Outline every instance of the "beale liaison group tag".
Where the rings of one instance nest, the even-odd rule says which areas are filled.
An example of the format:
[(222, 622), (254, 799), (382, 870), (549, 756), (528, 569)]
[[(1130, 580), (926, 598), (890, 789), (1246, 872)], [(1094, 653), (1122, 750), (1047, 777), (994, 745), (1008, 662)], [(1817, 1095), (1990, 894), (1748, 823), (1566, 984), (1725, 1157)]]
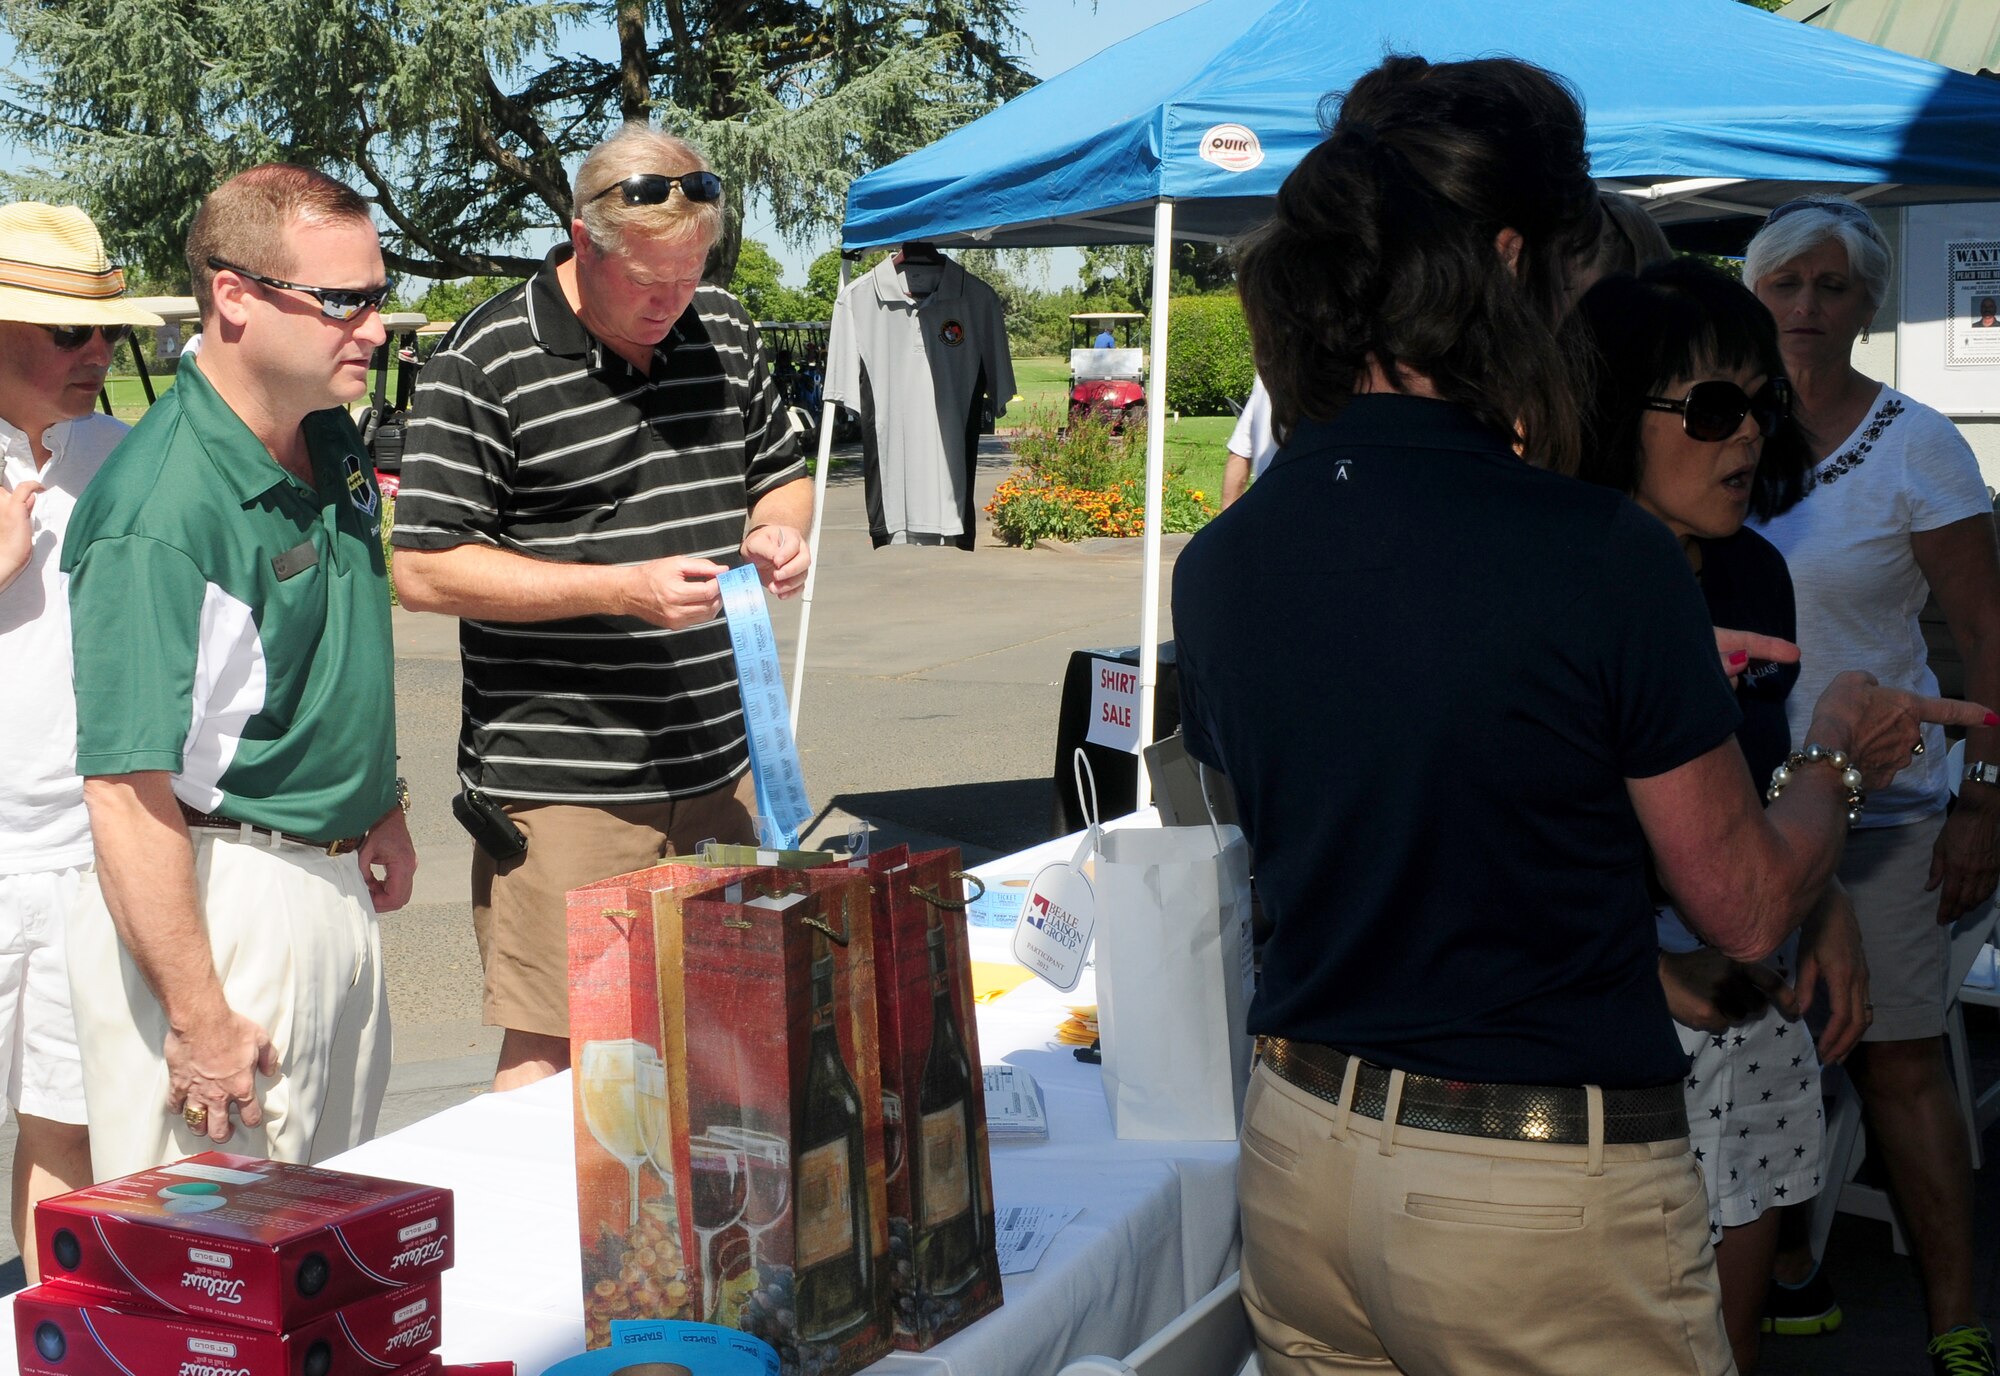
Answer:
[(1065, 993), (1074, 990), (1078, 984), (1093, 933), (1096, 916), (1094, 892), (1084, 872), (1073, 862), (1049, 865), (1040, 871), (1029, 885), (1014, 935), (1013, 953), (1020, 963)]

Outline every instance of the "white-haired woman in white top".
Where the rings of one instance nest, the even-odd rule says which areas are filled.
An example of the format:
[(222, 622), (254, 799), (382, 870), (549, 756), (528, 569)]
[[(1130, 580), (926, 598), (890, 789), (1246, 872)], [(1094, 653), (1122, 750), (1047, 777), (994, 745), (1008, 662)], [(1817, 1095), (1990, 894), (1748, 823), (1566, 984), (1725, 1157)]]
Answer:
[[(1833, 673), (1850, 668), (1871, 671), (1885, 685), (1936, 693), (1917, 613), (1934, 590), (1965, 663), (1967, 697), (1983, 701), (2000, 692), (2000, 566), (1990, 502), (1976, 459), (1950, 419), (1855, 368), (1852, 349), (1887, 294), (1892, 264), (1888, 246), (1866, 210), (1840, 197), (1808, 197), (1774, 209), (1747, 249), (1744, 278), (1777, 319), (1784, 362), (1816, 462), (1807, 498), (1760, 529), (1784, 554), (1796, 588), (1802, 676), (1791, 701), (1809, 705)], [(1873, 1020), (1849, 1066), (1866, 1107), (1869, 1135), (1906, 1221), (1926, 1294), (1936, 1372), (1992, 1373), (1994, 1348), (1974, 1306), (1970, 1171), (1966, 1135), (1945, 1070), (1942, 1043), (1949, 926), (1990, 899), (2000, 866), (2000, 767), (2000, 728), (1970, 730), (1966, 758), (1982, 768), (1947, 815), (1946, 739), (1934, 726), (1910, 744), (1920, 754), (1890, 787), (1870, 796), (1839, 872), (1861, 919)], [(1810, 1300), (1774, 1288), (1775, 1304), (1791, 1303), (1797, 1323), (1838, 1319), (1829, 1296)], [(1811, 1275), (1811, 1257), (1801, 1249), (1780, 1257), (1779, 1280), (1800, 1283)]]

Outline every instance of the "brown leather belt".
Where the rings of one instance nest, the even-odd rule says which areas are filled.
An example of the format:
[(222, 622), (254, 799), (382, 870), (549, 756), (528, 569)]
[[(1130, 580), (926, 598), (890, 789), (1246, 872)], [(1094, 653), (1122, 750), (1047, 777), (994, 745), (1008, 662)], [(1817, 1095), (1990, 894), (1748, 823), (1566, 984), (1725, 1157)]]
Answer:
[(362, 843), (362, 837), (343, 838), (329, 842), (309, 839), (214, 814), (202, 812), (177, 799), (183, 820), (188, 827), (243, 833), (247, 831), (252, 836), (283, 841), (320, 851), (330, 856), (340, 856), (358, 850)]
[[(1585, 1145), (1590, 1141), (1586, 1090), (1582, 1087), (1514, 1085), (1459, 1081), (1406, 1073), (1397, 1118), (1398, 1125), (1436, 1132), (1493, 1139)], [(1683, 1088), (1679, 1081), (1642, 1089), (1603, 1089), (1603, 1142), (1621, 1144), (1671, 1140), (1688, 1134)], [(1281, 1038), (1266, 1038), (1262, 1060), (1277, 1076), (1327, 1102), (1338, 1104), (1350, 1056), (1331, 1047)], [(1355, 1076), (1353, 1114), (1379, 1121), (1385, 1114), (1391, 1070), (1362, 1061)]]

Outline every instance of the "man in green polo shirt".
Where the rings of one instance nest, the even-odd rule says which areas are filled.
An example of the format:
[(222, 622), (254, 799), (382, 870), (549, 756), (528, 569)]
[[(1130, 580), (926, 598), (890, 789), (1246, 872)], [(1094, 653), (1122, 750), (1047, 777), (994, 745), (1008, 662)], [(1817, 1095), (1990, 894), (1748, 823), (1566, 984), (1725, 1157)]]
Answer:
[(187, 248), (206, 344), (118, 449), (76, 509), (62, 555), (70, 577), (79, 753), (97, 860), (96, 885), (69, 930), (94, 1167), (99, 1180), (145, 1168), (239, 1137), (237, 1149), (285, 1160), (317, 1160), (371, 1136), (388, 1076), (390, 1041), (376, 914), (407, 902), (416, 860), (399, 805), (389, 610), (374, 474), (343, 406), (365, 393), (370, 357), (383, 340), (384, 267), (366, 204), (348, 188), (310, 170), (272, 163), (232, 177), (202, 203)]

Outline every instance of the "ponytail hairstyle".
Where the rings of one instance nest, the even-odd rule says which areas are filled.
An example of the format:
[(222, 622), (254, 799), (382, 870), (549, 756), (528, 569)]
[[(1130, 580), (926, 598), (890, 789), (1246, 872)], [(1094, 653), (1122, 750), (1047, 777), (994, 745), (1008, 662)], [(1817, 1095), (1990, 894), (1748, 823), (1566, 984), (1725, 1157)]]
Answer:
[[(1274, 426), (1283, 438), (1303, 419), (1330, 420), (1349, 402), (1372, 357), (1395, 387), (1402, 367), (1426, 375), (1443, 398), (1464, 407), (1534, 462), (1569, 474), (1581, 450), (1574, 346), (1560, 341), (1556, 327), (1567, 306), (1571, 265), (1596, 250), (1602, 211), (1588, 169), (1581, 106), (1560, 79), (1528, 63), (1501, 58), (1434, 64), (1415, 56), (1391, 56), (1347, 91), (1321, 100), (1321, 120), (1328, 133), (1284, 181), (1273, 218), (1245, 240), (1236, 271), (1259, 372), (1272, 398)], [(1518, 261), (1510, 267), (1495, 241), (1508, 228), (1522, 236)]]

